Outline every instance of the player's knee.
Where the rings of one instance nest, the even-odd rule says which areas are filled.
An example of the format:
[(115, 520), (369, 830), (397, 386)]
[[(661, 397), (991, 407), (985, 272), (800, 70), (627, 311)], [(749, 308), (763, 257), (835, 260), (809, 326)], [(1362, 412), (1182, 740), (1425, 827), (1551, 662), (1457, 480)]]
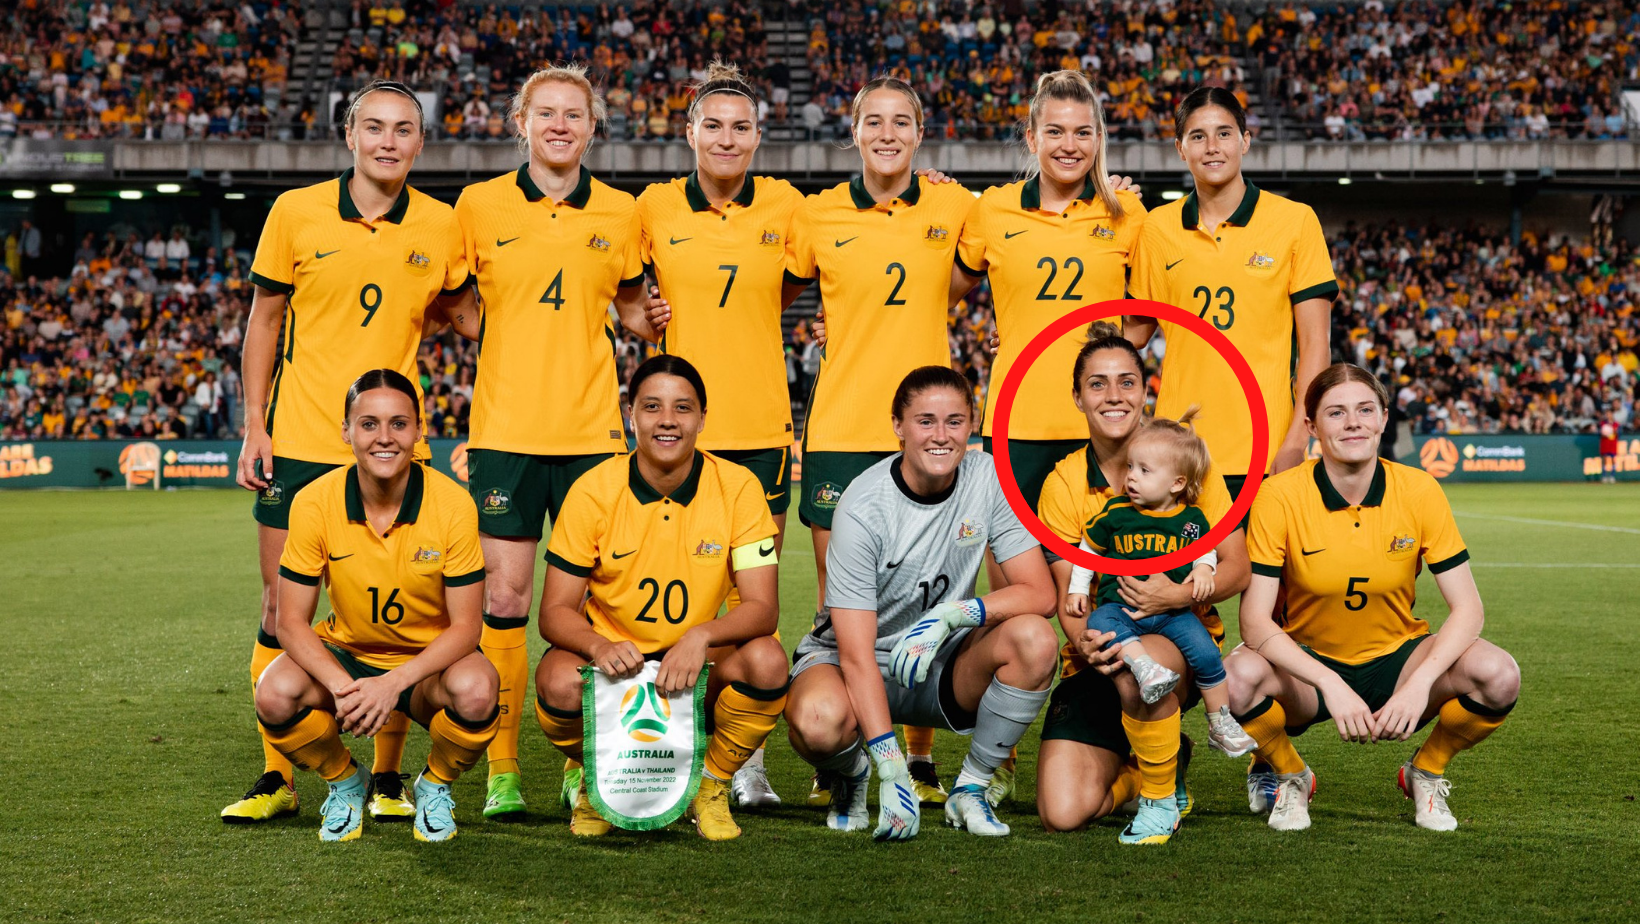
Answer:
[(1010, 619), (1001, 627), (1008, 630), (1007, 649), (1011, 660), (1030, 669), (1035, 673), (1051, 673), (1057, 662), (1059, 646), (1058, 637), (1051, 624), (1044, 617), (1032, 615), (1020, 615)]
[(1239, 649), (1225, 659), (1224, 666), (1227, 677), (1227, 690), (1232, 712), (1239, 714), (1247, 712), (1262, 699), (1261, 690), (1264, 678), (1268, 673), (1268, 668), (1260, 655), (1245, 649)]
[(1071, 804), (1077, 801), (1049, 795), (1047, 790), (1039, 790), (1038, 803), (1039, 818), (1045, 830), (1050, 833), (1064, 833), (1084, 829), (1091, 819), (1084, 806)]
[(530, 596), (528, 588), (512, 588), (502, 584), (492, 588), (487, 583), (486, 590), (485, 611), (488, 615), (502, 619), (528, 619), (530, 612)]
[(1516, 661), (1508, 652), (1494, 645), (1488, 645), (1483, 651), (1470, 651), (1466, 659), (1470, 662), (1468, 668), (1476, 683), (1478, 697), (1488, 706), (1500, 708), (1514, 703), (1518, 697), (1520, 686), (1520, 670)]
[(570, 669), (547, 670), (537, 676), (537, 690), (543, 691), (548, 705), (555, 709), (566, 710), (577, 710), (581, 707), (583, 680), (578, 670)]
[(300, 690), (292, 685), (282, 672), (266, 672), (256, 687), (254, 697), (254, 706), (259, 720), (265, 724), (278, 725), (287, 723), (297, 712)]
[(445, 684), (454, 712), (467, 721), (483, 720), (494, 712), (498, 700), (499, 682), (497, 673), (492, 665), (482, 659), (467, 659), (446, 672)]
[(786, 718), (794, 745), (811, 753), (833, 753), (856, 735), (852, 712), (845, 703), (833, 697), (806, 697), (796, 702), (787, 701)]
[(742, 660), (742, 669), (746, 683), (761, 689), (776, 689), (786, 685), (788, 674), (788, 664), (783, 647), (772, 637), (762, 637), (751, 641), (740, 647), (737, 654)]

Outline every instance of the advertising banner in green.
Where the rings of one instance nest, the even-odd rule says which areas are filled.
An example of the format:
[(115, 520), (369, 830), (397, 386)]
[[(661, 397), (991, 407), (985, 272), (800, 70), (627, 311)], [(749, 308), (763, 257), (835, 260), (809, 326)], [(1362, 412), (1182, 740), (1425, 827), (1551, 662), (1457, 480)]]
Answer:
[(1640, 480), (1640, 438), (1626, 436), (1617, 441), (1617, 454), (1603, 459), (1599, 454), (1599, 438), (1595, 435), (1520, 435), (1492, 434), (1415, 436), (1414, 451), (1399, 460), (1423, 469), (1444, 482), (1564, 482), (1597, 480), (1606, 467), (1620, 480)]
[[(110, 488), (155, 489), (190, 487), (236, 487), (236, 467), (241, 444), (237, 441), (168, 440), (164, 441), (95, 441), (67, 440), (63, 441), (0, 441), (0, 490), (22, 488)], [(440, 471), (465, 483), (467, 474), (465, 441), (435, 440), (431, 442), (432, 464)]]

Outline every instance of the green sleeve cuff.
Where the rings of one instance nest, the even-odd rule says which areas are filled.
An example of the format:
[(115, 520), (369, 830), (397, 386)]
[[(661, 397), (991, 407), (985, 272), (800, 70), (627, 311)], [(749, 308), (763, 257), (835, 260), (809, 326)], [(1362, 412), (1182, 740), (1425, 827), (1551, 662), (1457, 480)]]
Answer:
[(807, 286), (813, 283), (815, 279), (801, 277), (796, 275), (789, 270), (785, 270), (783, 275), (783, 279), (786, 284), (801, 286)]
[(444, 582), (445, 587), (455, 587), (468, 586), (482, 581), (485, 575), (485, 570), (481, 568), (468, 573), (459, 575), (445, 575)]
[(280, 294), (288, 295), (294, 291), (294, 286), (289, 283), (276, 281), (255, 272), (251, 272), (249, 279), (255, 285), (273, 292)]
[(643, 283), (645, 276), (644, 272), (640, 270), (639, 274), (629, 279), (621, 280), (618, 284), (618, 288), (630, 288), (639, 286)]
[(440, 294), (443, 297), (455, 296), (460, 294), (473, 285), (473, 277), (470, 273), (461, 283), (454, 287), (449, 289), (441, 289)]
[(1340, 290), (1336, 280), (1330, 281), (1301, 290), (1290, 295), (1290, 304), (1296, 305), (1304, 301), (1317, 298), (1325, 298), (1330, 301), (1335, 300)]
[(592, 565), (579, 565), (569, 561), (549, 550), (544, 554), (544, 560), (550, 565), (578, 577), (590, 577), (592, 570)]
[(1283, 569), (1282, 565), (1271, 565), (1255, 562), (1250, 564), (1252, 573), (1263, 576), (1275, 578), (1279, 579), (1282, 575)]
[(320, 577), (307, 575), (293, 570), (285, 566), (281, 565), (279, 568), (279, 573), (281, 577), (306, 586), (318, 586), (320, 583)]
[(969, 266), (961, 259), (960, 255), (954, 255), (954, 260), (955, 264), (962, 272), (971, 277), (978, 279), (986, 276), (986, 271), (974, 269)]
[(1465, 549), (1442, 561), (1429, 563), (1430, 571), (1435, 574), (1440, 574), (1452, 569), (1468, 561), (1470, 557), (1468, 551)]

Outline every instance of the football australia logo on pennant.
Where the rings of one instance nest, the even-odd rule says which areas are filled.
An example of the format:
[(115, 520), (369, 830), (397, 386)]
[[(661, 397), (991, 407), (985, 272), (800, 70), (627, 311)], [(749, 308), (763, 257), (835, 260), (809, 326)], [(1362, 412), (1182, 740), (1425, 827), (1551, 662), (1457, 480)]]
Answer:
[(620, 721), (628, 736), (637, 742), (652, 743), (659, 741), (666, 733), (672, 714), (671, 705), (665, 697), (661, 697), (652, 683), (634, 684), (622, 697), (620, 711)]
[(704, 701), (711, 664), (704, 665), (693, 688), (667, 696), (656, 688), (661, 662), (648, 659), (633, 677), (612, 678), (590, 665), (582, 666), (585, 775), (583, 779), (588, 798), (599, 814), (614, 825), (631, 830), (659, 829), (680, 817), (698, 790), (706, 748)]

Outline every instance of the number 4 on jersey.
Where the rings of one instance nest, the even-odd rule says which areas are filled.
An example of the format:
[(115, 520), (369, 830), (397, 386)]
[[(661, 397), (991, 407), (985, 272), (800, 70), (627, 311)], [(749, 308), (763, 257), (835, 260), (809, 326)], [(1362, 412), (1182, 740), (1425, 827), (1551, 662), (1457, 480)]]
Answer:
[(562, 278), (563, 272), (560, 268), (538, 303), (552, 305), (555, 311), (561, 310), (565, 300), (562, 291)]

